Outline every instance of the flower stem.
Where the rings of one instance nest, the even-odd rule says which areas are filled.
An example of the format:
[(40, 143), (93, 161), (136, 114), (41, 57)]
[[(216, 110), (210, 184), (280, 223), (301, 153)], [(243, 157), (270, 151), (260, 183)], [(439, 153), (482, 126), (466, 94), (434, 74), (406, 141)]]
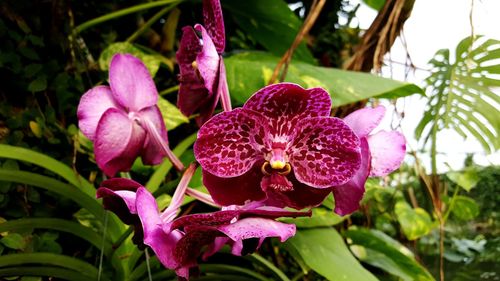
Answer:
[(93, 26), (104, 22), (110, 20), (140, 11), (156, 7), (161, 6), (179, 1), (180, 0), (161, 0), (159, 1), (151, 2), (134, 6), (113, 12), (93, 19), (85, 22), (75, 27), (74, 32), (79, 33), (88, 28)]
[(148, 29), (165, 14), (172, 9), (179, 3), (173, 3), (173, 4), (164, 8), (157, 13), (152, 17), (137, 30), (129, 37), (125, 41), (130, 43), (134, 41), (142, 34)]
[(181, 205), (189, 183), (197, 168), (197, 164), (194, 162), (188, 166), (183, 175), (172, 197), (170, 205), (165, 209), (161, 215), (161, 218), (165, 221), (170, 221), (176, 216), (177, 210)]
[(218, 91), (220, 92), (220, 98), (222, 106), (224, 111), (231, 111), (232, 109), (231, 101), (227, 83), (225, 67), (223, 60), (221, 55), (220, 66), (220, 74), (218, 75), (224, 75), (223, 79), (219, 79), (219, 87)]
[(163, 151), (166, 155), (168, 159), (172, 162), (173, 166), (179, 171), (183, 171), (185, 167), (184, 166), (183, 164), (172, 151), (169, 147), (167, 142), (163, 139), (155, 125), (148, 119), (143, 117), (140, 121), (140, 123), (144, 125), (146, 130), (154, 141)]
[(187, 187), (186, 194), (195, 199), (211, 206), (220, 208), (221, 207), (219, 204), (215, 203), (211, 196), (210, 195), (192, 188)]

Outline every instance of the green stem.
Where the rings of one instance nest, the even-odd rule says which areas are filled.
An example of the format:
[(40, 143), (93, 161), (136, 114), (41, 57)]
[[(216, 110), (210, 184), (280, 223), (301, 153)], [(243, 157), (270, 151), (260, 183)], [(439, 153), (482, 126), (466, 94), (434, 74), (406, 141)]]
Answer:
[(203, 272), (210, 273), (223, 273), (230, 272), (246, 274), (247, 275), (254, 278), (254, 280), (269, 281), (269, 279), (262, 275), (254, 271), (237, 266), (221, 264), (201, 264), (199, 269)]
[(156, 1), (138, 5), (127, 8), (114, 12), (101, 16), (85, 22), (75, 27), (74, 32), (79, 33), (88, 28), (101, 23), (120, 17), (133, 13), (144, 10), (180, 1), (178, 0), (159, 0), (161, 1)]
[(282, 271), (273, 264), (261, 256), (255, 253), (248, 256), (248, 257), (255, 260), (259, 262), (265, 266), (269, 269), (281, 279), (281, 280), (286, 281), (290, 281), (290, 279), (285, 275), (283, 271)]
[(159, 20), (163, 15), (175, 7), (178, 3), (173, 3), (173, 4), (164, 8), (157, 13), (152, 17), (128, 38), (127, 37), (126, 42), (130, 43), (134, 41), (148, 29), (150, 28), (152, 24)]
[(457, 196), (460, 189), (458, 186), (456, 186), (452, 198), (448, 207), (443, 217), (443, 220), (445, 224), (446, 222), (448, 217), (451, 211), (454, 206), (456, 199)]
[(171, 87), (164, 90), (159, 93), (160, 97), (161, 96), (175, 92), (179, 90), (179, 85), (177, 85), (172, 87)]

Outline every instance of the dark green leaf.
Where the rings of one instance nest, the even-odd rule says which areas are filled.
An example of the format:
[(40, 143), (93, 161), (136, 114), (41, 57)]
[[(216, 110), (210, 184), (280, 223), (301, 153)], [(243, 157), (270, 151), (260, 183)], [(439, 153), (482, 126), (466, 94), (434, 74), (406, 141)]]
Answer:
[(429, 215), (424, 209), (420, 208), (413, 208), (406, 202), (401, 200), (396, 203), (395, 207), (395, 211), (397, 218), (406, 237), (410, 240), (414, 240), (424, 235), (428, 234), (432, 227), (432, 223), (431, 219)]
[[(286, 81), (296, 83), (306, 88), (315, 87), (322, 87), (329, 92), (332, 97), (333, 105), (338, 106), (354, 102), (372, 97), (387, 98), (402, 97), (417, 93), (422, 93), (422, 90), (415, 85), (401, 82), (365, 73), (346, 71), (338, 69), (314, 66), (306, 63), (298, 62), (292, 62), (288, 70)], [(279, 59), (267, 53), (259, 52), (244, 52), (225, 59), (229, 89), (233, 99), (240, 103), (244, 103), (254, 92), (267, 85), (275, 66)]]
[(342, 238), (334, 228), (317, 228), (315, 229), (308, 229), (298, 230), (295, 236), (289, 239), (285, 244), (285, 248), (291, 247), (302, 257), (304, 261), (309, 267), (329, 280), (353, 280), (351, 281), (361, 280), (366, 281), (377, 280), (377, 278), (359, 264), (359, 263), (346, 246)]
[(327, 226), (331, 226), (335, 225), (344, 221), (346, 217), (341, 217), (330, 210), (323, 208), (318, 207), (313, 209), (312, 217), (287, 218), (280, 220), (287, 223), (294, 223), (297, 227), (302, 228), (310, 228)]
[[(286, 2), (282, 0), (265, 0), (235, 1), (227, 0), (222, 2), (222, 7), (230, 12), (225, 14), (225, 16), (232, 15), (237, 23), (244, 31), (273, 54), (280, 57), (288, 50), (295, 38), (303, 22), (291, 11)], [(301, 43), (294, 53), (294, 58), (313, 64), (315, 60), (305, 43)]]
[(415, 260), (412, 252), (397, 241), (380, 231), (363, 228), (352, 227), (346, 232), (346, 236), (352, 240), (351, 250), (360, 260), (373, 266), (378, 267), (404, 280), (434, 280), (431, 274)]
[(10, 233), (7, 235), (0, 239), (0, 242), (5, 246), (12, 249), (18, 250), (22, 250), (27, 246), (27, 242), (25, 238), (21, 235), (17, 233)]
[(42, 76), (39, 76), (28, 85), (28, 90), (32, 92), (37, 92), (44, 91), (47, 87), (47, 80), (45, 76), (44, 75), (40, 75)]

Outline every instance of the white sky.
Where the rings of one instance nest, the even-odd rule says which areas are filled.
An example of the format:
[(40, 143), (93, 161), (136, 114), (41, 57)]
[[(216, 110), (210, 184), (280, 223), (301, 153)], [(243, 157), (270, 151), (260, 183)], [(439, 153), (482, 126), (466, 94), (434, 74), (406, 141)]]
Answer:
[[(471, 35), (471, 27), (469, 19), (469, 15), (471, 8), (471, 0), (416, 0), (411, 16), (406, 22), (403, 31), (406, 39), (408, 51), (414, 64), (419, 68), (428, 69), (427, 63), (439, 49), (447, 48), (453, 51), (460, 40)], [(438, 149), (440, 153), (437, 159), (439, 172), (444, 172), (450, 169), (448, 165), (455, 170), (462, 168), (466, 153), (474, 153), (474, 161), (481, 165), (489, 165), (493, 164), (500, 165), (500, 152), (490, 155), (485, 154), (480, 144), (472, 138), (465, 140), (451, 129), (438, 133)], [(475, 0), (473, 13), (474, 33), (484, 35), (489, 38), (500, 39), (500, 0)], [(426, 100), (417, 96), (398, 100), (397, 106), (400, 110), (404, 108), (405, 116), (401, 124), (403, 132), (407, 138), (409, 145), (413, 150), (420, 148), (413, 136), (413, 132), (423, 114)], [(376, 16), (376, 11), (362, 3), (357, 13), (359, 25), (362, 29), (367, 29)], [(382, 68), (382, 76), (400, 80), (405, 80), (404, 74), (405, 70), (404, 66), (393, 63), (390, 67)], [(390, 60), (397, 62), (405, 62), (406, 50), (398, 39), (391, 50)], [(406, 80), (421, 86), (424, 78), (428, 76), (428, 71), (418, 70), (408, 76)], [(425, 166), (429, 167), (430, 161), (428, 154), (423, 154), (420, 158), (425, 162)], [(382, 125), (389, 126), (392, 114), (388, 113)], [(356, 4), (361, 0), (351, 0), (350, 3)]]

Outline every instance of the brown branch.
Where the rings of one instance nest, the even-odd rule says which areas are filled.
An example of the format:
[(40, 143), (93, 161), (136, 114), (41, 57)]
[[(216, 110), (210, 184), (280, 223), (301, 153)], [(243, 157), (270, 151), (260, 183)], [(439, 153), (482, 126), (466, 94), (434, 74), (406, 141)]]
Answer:
[(326, 1), (327, 0), (314, 0), (312, 4), (311, 9), (306, 18), (298, 33), (289, 49), (285, 53), (276, 66), (274, 70), (270, 80), (267, 84), (273, 84), (276, 80), (279, 74), (281, 69), (283, 68), (279, 81), (281, 82), (285, 79), (290, 61), (294, 52), (299, 45), (303, 39), (308, 33), (314, 24), (318, 17)]

